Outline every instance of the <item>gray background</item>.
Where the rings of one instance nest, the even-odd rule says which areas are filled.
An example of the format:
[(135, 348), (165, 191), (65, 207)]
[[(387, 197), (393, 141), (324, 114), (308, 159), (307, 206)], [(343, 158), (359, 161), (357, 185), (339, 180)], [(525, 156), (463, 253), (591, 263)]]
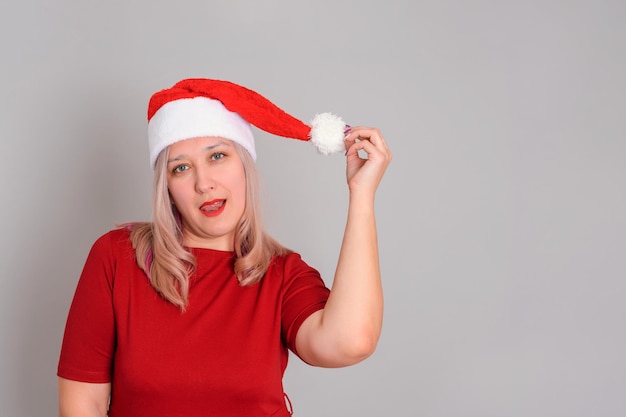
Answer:
[[(56, 367), (65, 317), (82, 266), (92, 241), (121, 221), (149, 219), (151, 178), (147, 152), (145, 112), (149, 95), (185, 77), (225, 78), (253, 88), (305, 121), (321, 110), (339, 113), (350, 123), (380, 126), (394, 153), (394, 161), (379, 190), (377, 204), (386, 305), (385, 327), (376, 355), (356, 367), (334, 370), (310, 368), (293, 359), (284, 382), (298, 416), (617, 416), (626, 414), (625, 306), (626, 194), (625, 139), (626, 1), (280, 1), (269, 2), (33, 0), (0, 5), (2, 169), (0, 398), (3, 417), (56, 416)], [(320, 269), (330, 284), (343, 229), (347, 199), (342, 157), (319, 157), (310, 145), (258, 133), (257, 139), (267, 225), (274, 235)]]

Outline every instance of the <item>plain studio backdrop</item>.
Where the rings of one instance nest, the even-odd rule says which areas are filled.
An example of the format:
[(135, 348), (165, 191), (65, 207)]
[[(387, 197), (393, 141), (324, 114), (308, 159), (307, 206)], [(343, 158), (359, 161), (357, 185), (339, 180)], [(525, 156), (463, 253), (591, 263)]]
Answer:
[[(56, 368), (66, 315), (84, 260), (93, 241), (120, 222), (150, 219), (151, 172), (147, 154), (146, 111), (149, 95), (186, 77), (226, 78), (258, 91), (304, 121), (325, 110), (339, 114), (349, 123), (380, 127), (395, 156), (377, 195), (377, 213), (386, 305), (384, 329), (377, 353), (356, 367), (329, 370), (308, 367), (292, 355), (284, 383), (298, 417), (337, 416), (626, 416), (626, 279), (626, 2), (622, 1), (262, 1), (34, 1), (5, 2), (0, 6), (2, 175), (0, 398), (2, 416), (25, 417), (57, 415)], [(258, 164), (263, 180), (264, 214), (270, 232), (320, 270), (331, 284), (346, 215), (347, 199), (343, 156), (320, 157), (310, 144), (274, 137), (257, 131)]]

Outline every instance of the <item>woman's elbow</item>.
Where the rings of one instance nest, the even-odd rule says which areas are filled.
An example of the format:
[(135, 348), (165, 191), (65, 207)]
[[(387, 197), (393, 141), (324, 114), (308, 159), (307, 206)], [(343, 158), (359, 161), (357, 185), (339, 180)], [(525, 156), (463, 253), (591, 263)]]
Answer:
[(352, 336), (345, 340), (341, 349), (343, 358), (344, 358), (346, 366), (358, 363), (370, 357), (375, 351), (378, 343), (379, 337), (378, 332), (364, 332), (364, 333)]

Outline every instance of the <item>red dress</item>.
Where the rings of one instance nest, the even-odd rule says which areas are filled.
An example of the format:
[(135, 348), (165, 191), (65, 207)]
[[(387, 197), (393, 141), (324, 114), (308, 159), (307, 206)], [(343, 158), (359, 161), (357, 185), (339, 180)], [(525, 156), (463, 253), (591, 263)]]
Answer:
[(296, 253), (274, 258), (262, 281), (248, 287), (240, 286), (232, 270), (233, 253), (206, 249), (191, 249), (197, 260), (197, 270), (190, 279), (189, 306), (184, 313), (157, 294), (135, 262), (127, 230), (120, 229), (109, 232), (96, 241), (85, 264), (68, 316), (57, 375), (67, 379), (96, 383), (112, 383), (109, 417), (275, 416), (289, 416), (283, 393), (282, 380), (288, 357), (288, 348), (295, 352), (295, 339), (298, 328), (307, 317), (324, 306), (329, 293), (318, 273), (310, 267)]

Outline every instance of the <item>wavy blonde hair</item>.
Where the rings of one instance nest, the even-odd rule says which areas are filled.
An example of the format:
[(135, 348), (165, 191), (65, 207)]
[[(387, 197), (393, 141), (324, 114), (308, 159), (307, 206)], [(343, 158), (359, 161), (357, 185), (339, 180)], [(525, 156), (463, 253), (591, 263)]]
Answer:
[[(184, 311), (188, 304), (189, 278), (195, 271), (196, 263), (193, 254), (182, 245), (182, 222), (179, 214), (171, 200), (167, 184), (167, 162), (170, 148), (166, 148), (160, 153), (155, 162), (152, 206), (153, 222), (130, 223), (123, 225), (131, 231), (130, 237), (138, 265), (147, 275), (153, 288), (165, 299)], [(265, 231), (261, 218), (261, 211), (259, 178), (255, 163), (250, 155), (242, 146), (233, 142), (236, 150), (243, 164), (246, 180), (246, 202), (243, 214), (236, 228), (234, 246), (234, 270), (241, 286), (249, 286), (261, 280), (274, 256), (291, 252), (275, 240)]]

